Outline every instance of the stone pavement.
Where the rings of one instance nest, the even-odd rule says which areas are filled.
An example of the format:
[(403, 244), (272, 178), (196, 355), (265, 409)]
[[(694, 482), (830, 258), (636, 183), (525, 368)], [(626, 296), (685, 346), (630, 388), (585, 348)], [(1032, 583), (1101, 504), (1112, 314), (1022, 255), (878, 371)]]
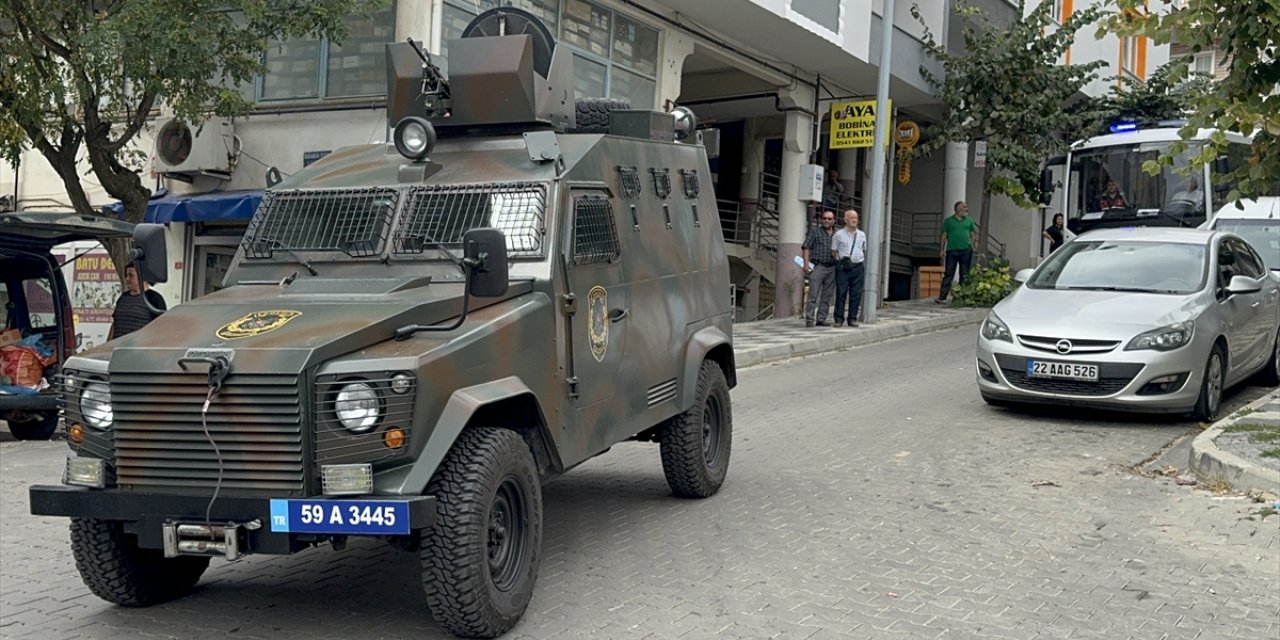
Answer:
[(1261, 460), (1249, 455), (1251, 447), (1225, 447), (1222, 434), (1226, 428), (1239, 422), (1259, 422), (1265, 424), (1280, 424), (1280, 392), (1273, 392), (1212, 425), (1193, 440), (1190, 458), (1190, 469), (1202, 480), (1224, 480), (1236, 490), (1243, 492), (1259, 490), (1280, 496), (1280, 471), (1275, 463)]
[(745, 367), (795, 357), (840, 350), (877, 343), (885, 340), (953, 328), (976, 323), (986, 316), (990, 309), (954, 308), (949, 305), (939, 305), (930, 299), (886, 303), (887, 307), (878, 311), (877, 323), (864, 323), (859, 327), (805, 327), (803, 318), (776, 319), (734, 324), (734, 347), (737, 367)]

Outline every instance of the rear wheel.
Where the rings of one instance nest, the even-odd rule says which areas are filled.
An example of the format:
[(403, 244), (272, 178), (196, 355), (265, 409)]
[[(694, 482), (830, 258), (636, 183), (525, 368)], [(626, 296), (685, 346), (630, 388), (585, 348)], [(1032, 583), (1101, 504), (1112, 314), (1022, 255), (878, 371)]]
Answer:
[(59, 424), (59, 414), (55, 411), (39, 417), (15, 421), (8, 420), (9, 430), (17, 440), (47, 440), (54, 434)]
[(467, 429), (460, 435), (427, 489), (437, 500), (437, 518), (433, 527), (423, 532), (420, 556), (428, 605), (434, 618), (453, 634), (465, 637), (492, 638), (503, 634), (518, 622), (531, 598), (539, 566), (542, 528), (542, 503), (537, 468), (525, 441), (513, 431), (495, 428)]
[(725, 480), (731, 452), (732, 422), (729, 389), (722, 370), (715, 362), (705, 361), (700, 368), (693, 406), (680, 415), (670, 419), (661, 431), (660, 450), (664, 473), (672, 492), (681, 497), (705, 498), (715, 494)]
[(1192, 414), (1194, 419), (1204, 422), (1209, 422), (1215, 419), (1221, 406), (1225, 383), (1225, 357), (1220, 346), (1215, 346), (1211, 352), (1206, 365), (1201, 387), (1200, 395)]
[(165, 558), (161, 550), (139, 548), (136, 537), (125, 532), (121, 523), (94, 519), (74, 518), (70, 522), (71, 545), (75, 563), (83, 581), (95, 595), (107, 601), (123, 606), (142, 607), (154, 605), (186, 595), (194, 586), (208, 566), (210, 557), (187, 557)]

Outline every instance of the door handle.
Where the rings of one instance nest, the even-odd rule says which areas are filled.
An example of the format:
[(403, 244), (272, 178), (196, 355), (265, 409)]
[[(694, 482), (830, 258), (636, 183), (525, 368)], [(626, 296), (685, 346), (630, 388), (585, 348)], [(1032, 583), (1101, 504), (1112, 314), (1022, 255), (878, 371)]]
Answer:
[(1252, 303), (1251, 307), (1253, 308), (1257, 308), (1261, 305), (1261, 301), (1256, 301)]
[(614, 323), (621, 321), (629, 315), (629, 308), (615, 308), (610, 311), (609, 316), (609, 322)]

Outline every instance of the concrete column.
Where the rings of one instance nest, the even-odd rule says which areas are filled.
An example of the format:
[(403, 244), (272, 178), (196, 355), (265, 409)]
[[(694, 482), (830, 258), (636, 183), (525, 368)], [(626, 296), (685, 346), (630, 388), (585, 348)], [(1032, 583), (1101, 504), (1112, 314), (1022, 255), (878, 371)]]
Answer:
[[(861, 172), (858, 177), (861, 181), (861, 189), (863, 210), (860, 210), (860, 217), (869, 221), (871, 216), (865, 210), (869, 203), (873, 187), (872, 174), (872, 160), (869, 147), (856, 150), (862, 159), (860, 166)], [(865, 231), (865, 222), (860, 227)]]
[(658, 111), (668, 111), (675, 106), (682, 90), (682, 72), (685, 59), (694, 52), (694, 43), (691, 38), (675, 30), (667, 30), (664, 42), (661, 66), (659, 70), (658, 85), (659, 95), (654, 107)]
[[(858, 149), (842, 149), (834, 152), (840, 176), (839, 182), (844, 186), (844, 193), (842, 198), (852, 198), (856, 191), (856, 186), (860, 178), (858, 174)], [(837, 222), (843, 222), (843, 210), (837, 215)], [(859, 215), (861, 211), (859, 207)]]
[(764, 153), (765, 147), (764, 140), (756, 134), (760, 129), (759, 119), (748, 119), (744, 127), (744, 134), (742, 172), (738, 197), (741, 205), (741, 219), (743, 224), (750, 225), (755, 217), (756, 208), (759, 202), (761, 183), (761, 177), (764, 167)]
[[(966, 192), (969, 144), (965, 143), (948, 142), (945, 148), (945, 158), (943, 200), (941, 210), (944, 216), (952, 214), (955, 201), (967, 200)], [(972, 210), (974, 203), (969, 203)]]
[[(788, 111), (786, 115), (785, 135), (782, 156), (779, 202), (780, 230), (776, 279), (774, 318), (792, 318), (800, 314), (803, 308), (802, 301), (804, 278), (802, 269), (794, 260), (800, 254), (807, 227), (805, 203), (799, 200), (799, 174), (801, 165), (808, 162), (812, 146), (813, 117), (808, 113), (799, 111)], [(812, 105), (812, 90), (797, 89), (792, 92), (794, 100), (801, 105), (806, 103), (803, 96), (797, 94), (808, 93), (808, 104)]]

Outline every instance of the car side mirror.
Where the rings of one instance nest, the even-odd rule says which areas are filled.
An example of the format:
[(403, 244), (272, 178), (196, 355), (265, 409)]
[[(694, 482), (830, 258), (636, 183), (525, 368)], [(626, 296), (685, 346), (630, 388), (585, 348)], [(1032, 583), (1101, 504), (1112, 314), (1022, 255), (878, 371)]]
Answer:
[(1025, 268), (1015, 273), (1013, 277), (1014, 282), (1023, 283), (1029, 280), (1035, 270), (1030, 268)]
[(1227, 289), (1228, 295), (1234, 295), (1256, 293), (1262, 290), (1260, 282), (1246, 276), (1236, 275), (1230, 279)]
[(132, 261), (136, 265), (139, 277), (142, 281), (150, 283), (162, 283), (167, 282), (167, 247), (165, 235), (166, 230), (163, 224), (140, 223), (135, 226), (133, 234), (133, 242)]
[(509, 269), (507, 248), (504, 233), (496, 228), (480, 228), (467, 231), (463, 236), (464, 254), (463, 259), (469, 270), (468, 281), (468, 291), (470, 295), (478, 297), (495, 297), (505, 295), (509, 287)]

